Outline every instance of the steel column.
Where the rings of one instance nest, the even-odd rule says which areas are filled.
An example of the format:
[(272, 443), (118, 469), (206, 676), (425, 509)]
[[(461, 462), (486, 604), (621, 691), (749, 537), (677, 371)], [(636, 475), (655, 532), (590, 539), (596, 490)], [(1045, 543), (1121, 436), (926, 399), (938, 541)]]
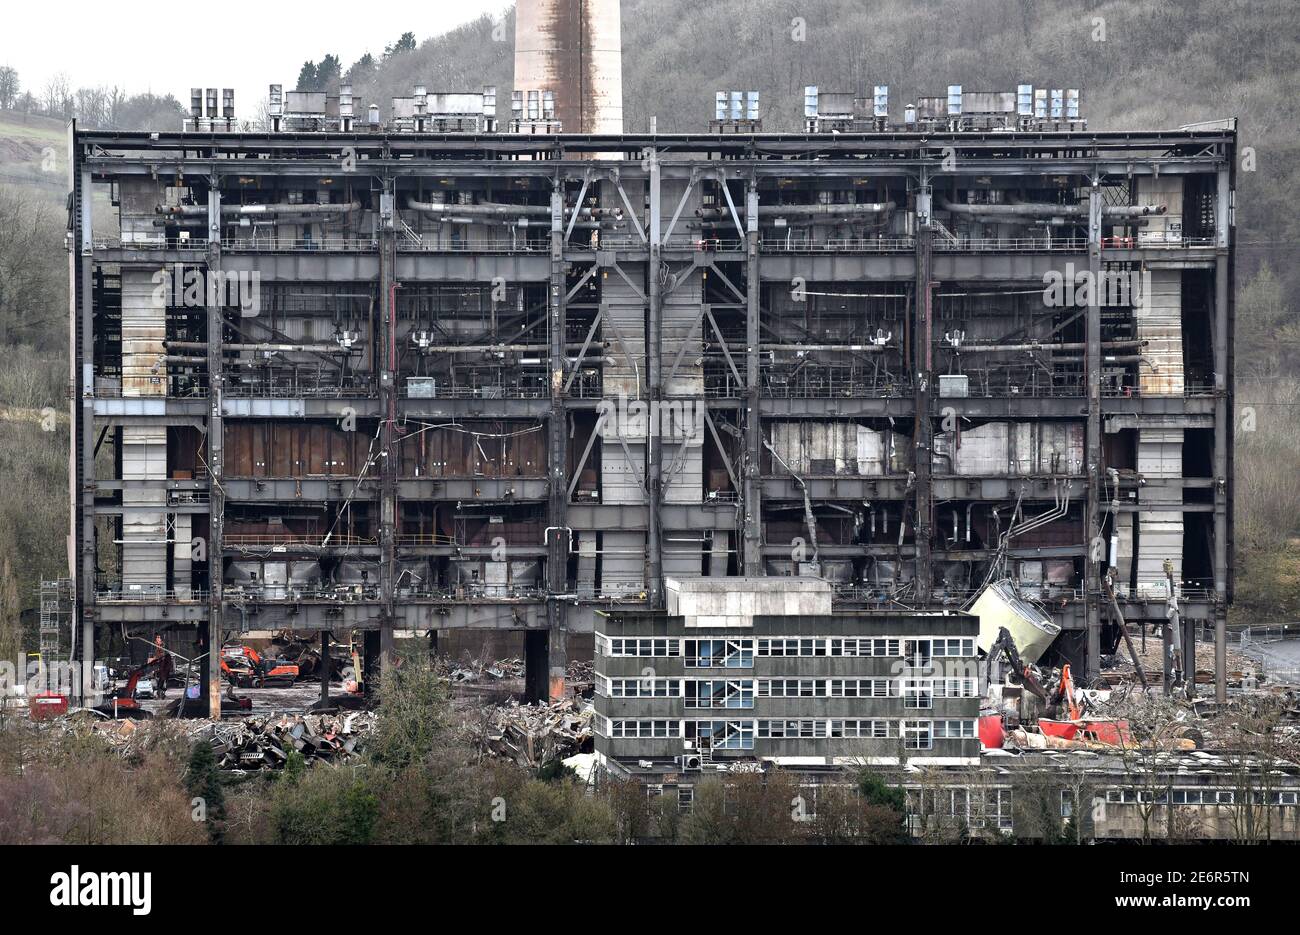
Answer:
[(396, 576), (397, 494), (397, 473), (400, 462), (396, 433), (397, 411), (397, 375), (398, 369), (396, 292), (399, 286), (396, 280), (396, 202), (392, 178), (383, 179), (377, 230), (378, 252), (380, 321), (376, 333), (382, 346), (375, 358), (379, 371), (379, 388), (382, 416), (380, 475), (381, 481), (380, 506), (381, 588), (384, 611), (381, 619), (379, 648), (381, 676), (394, 662), (394, 608)]
[[(567, 411), (564, 367), (567, 324), (567, 279), (564, 260), (564, 247), (567, 235), (564, 226), (564, 187), (562, 178), (557, 180), (551, 194), (551, 265), (549, 289), (550, 409), (548, 424), (548, 517), (546, 570), (548, 631), (544, 646), (525, 654), (526, 690), (529, 700), (558, 699), (564, 695), (564, 676), (567, 665), (567, 606), (562, 597), (568, 590), (568, 556), (567, 505), (569, 493), (567, 478)], [(573, 215), (582, 204), (580, 198)]]
[[(225, 493), (224, 486), (224, 425), (222, 407), (224, 391), (223, 354), (224, 309), (221, 303), (221, 289), (211, 288), (206, 289), (207, 313), (207, 360), (209, 379), (209, 406), (207, 436), (210, 497), (208, 550), (209, 586), (209, 612), (207, 624), (206, 643), (205, 678), (200, 688), (201, 698), (206, 701), (210, 718), (220, 718), (221, 688), (220, 652), (223, 641), (222, 627), (224, 611), (222, 603)], [(208, 244), (207, 263), (209, 276), (218, 277), (222, 268), (221, 245), (221, 197), (218, 178), (210, 179), (208, 202)]]
[(647, 154), (649, 200), (650, 212), (648, 238), (647, 288), (648, 330), (646, 344), (647, 370), (647, 388), (649, 397), (650, 417), (646, 440), (646, 490), (649, 507), (647, 530), (647, 553), (645, 575), (649, 608), (663, 607), (662, 535), (658, 508), (662, 502), (663, 444), (660, 414), (663, 395), (662, 362), (662, 302), (659, 283), (661, 238), (660, 221), (660, 178), (658, 152), (652, 148)]
[(1089, 289), (1085, 326), (1088, 408), (1086, 431), (1086, 466), (1087, 494), (1085, 503), (1087, 548), (1084, 564), (1084, 601), (1086, 636), (1085, 678), (1092, 679), (1100, 674), (1100, 579), (1098, 573), (1098, 562), (1105, 559), (1107, 554), (1100, 527), (1100, 478), (1103, 470), (1101, 444), (1101, 321), (1100, 298), (1102, 195), (1099, 187), (1094, 184), (1089, 193), (1088, 255), (1090, 276), (1093, 287)]
[(761, 380), (759, 369), (760, 323), (759, 231), (757, 222), (759, 198), (756, 181), (750, 178), (746, 195), (746, 301), (745, 442), (743, 477), (743, 575), (760, 577), (764, 572), (762, 545), (761, 458), (763, 439), (760, 398)]
[(914, 438), (915, 489), (914, 494), (915, 591), (918, 605), (924, 607), (932, 600), (933, 579), (931, 545), (933, 517), (932, 458), (933, 444), (932, 383), (933, 335), (932, 264), (933, 230), (931, 223), (931, 192), (925, 179), (916, 197), (915, 279), (913, 293), (912, 358), (915, 415)]

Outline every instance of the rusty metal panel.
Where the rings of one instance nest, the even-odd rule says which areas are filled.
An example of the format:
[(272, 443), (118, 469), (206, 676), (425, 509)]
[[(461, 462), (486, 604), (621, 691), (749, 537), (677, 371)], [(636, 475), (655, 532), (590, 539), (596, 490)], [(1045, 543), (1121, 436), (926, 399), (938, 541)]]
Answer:
[(281, 477), (289, 477), (298, 476), (294, 455), (301, 445), (302, 426), (295, 424), (266, 423), (261, 426), (261, 442), (269, 447), (264, 459), (270, 476)]
[(327, 447), (322, 426), (312, 425), (306, 429), (309, 439), (307, 455), (307, 475), (324, 475), (328, 473), (327, 466)]
[(251, 476), (251, 456), (249, 439), (248, 424), (241, 422), (230, 422), (225, 425), (224, 440), (225, 469), (228, 476), (241, 477)]

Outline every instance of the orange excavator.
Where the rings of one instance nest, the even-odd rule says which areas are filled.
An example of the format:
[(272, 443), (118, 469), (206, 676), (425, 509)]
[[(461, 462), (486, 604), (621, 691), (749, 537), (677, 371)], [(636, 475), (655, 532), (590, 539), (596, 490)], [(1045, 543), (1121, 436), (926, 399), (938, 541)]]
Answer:
[(1039, 718), (1039, 729), (1045, 735), (1071, 740), (1089, 741), (1106, 745), (1127, 746), (1133, 744), (1127, 721), (1123, 719), (1090, 717), (1085, 715), (1076, 697), (1075, 688), (1069, 664), (1062, 666), (1060, 679), (1053, 697), (1053, 706), (1059, 715), (1062, 704), (1069, 719)]
[(222, 671), (233, 685), (244, 688), (283, 687), (293, 686), (299, 675), (299, 666), (294, 663), (267, 660), (251, 646), (235, 643), (222, 646), (220, 663)]
[[(1038, 729), (1044, 735), (1071, 741), (1077, 740), (1116, 746), (1129, 746), (1132, 742), (1128, 721), (1122, 719), (1090, 717), (1086, 714), (1074, 682), (1069, 664), (1062, 665), (1059, 678), (1055, 683), (1040, 683), (1033, 669), (1020, 658), (1010, 633), (1006, 628), (1001, 628), (997, 639), (989, 651), (989, 659), (1008, 662), (1011, 681), (1032, 693), (1041, 701), (1045, 716), (1038, 719)], [(989, 747), (1001, 747), (1004, 727), (1000, 715), (981, 716), (981, 738)]]

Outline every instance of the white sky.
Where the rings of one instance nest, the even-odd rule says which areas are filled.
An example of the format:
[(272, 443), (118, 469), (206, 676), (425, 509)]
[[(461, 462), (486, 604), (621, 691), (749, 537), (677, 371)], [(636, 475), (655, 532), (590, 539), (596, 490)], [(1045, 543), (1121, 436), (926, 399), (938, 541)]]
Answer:
[(318, 61), (327, 53), (338, 54), (345, 69), (366, 51), (378, 56), (405, 31), (412, 31), (419, 43), (487, 13), (497, 16), (511, 5), (507, 0), (443, 0), (425, 4), (299, 0), (295, 2), (228, 0), (211, 5), (113, 4), (88, 0), (9, 0), (0, 19), (0, 62), (17, 68), (23, 89), (38, 95), (52, 75), (65, 73), (72, 88), (97, 85), (118, 86), (130, 93), (172, 94), (188, 109), (190, 87), (235, 87), (237, 117), (252, 119), (271, 82), (292, 88), (304, 60)]

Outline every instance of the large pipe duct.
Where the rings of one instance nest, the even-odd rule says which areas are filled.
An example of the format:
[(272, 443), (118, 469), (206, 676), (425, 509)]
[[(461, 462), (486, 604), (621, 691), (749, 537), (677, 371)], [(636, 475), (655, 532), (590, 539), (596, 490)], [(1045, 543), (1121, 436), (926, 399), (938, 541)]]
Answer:
[[(836, 217), (883, 214), (893, 211), (897, 207), (893, 201), (880, 203), (787, 205), (759, 204), (759, 217)], [(712, 209), (697, 209), (696, 216), (703, 220), (716, 221), (731, 219), (730, 210)]]
[[(1073, 205), (1061, 205), (1046, 203), (980, 204), (962, 204), (954, 202), (947, 198), (940, 198), (940, 207), (950, 213), (994, 218), (1041, 217), (1063, 216), (1076, 217), (1087, 217), (1089, 206), (1085, 203)], [(1129, 206), (1103, 206), (1103, 215), (1107, 217), (1139, 217), (1164, 214), (1167, 210), (1167, 204)]]
[[(1068, 342), (1056, 344), (1045, 343), (1037, 344), (1032, 343), (1012, 344), (963, 344), (949, 349), (959, 353), (1012, 352), (1029, 351), (1083, 351), (1087, 349), (1086, 342)], [(1132, 339), (1102, 342), (1102, 347), (1108, 349), (1126, 349), (1144, 347), (1149, 341)]]
[[(283, 344), (261, 343), (222, 343), (221, 348), (225, 351), (237, 351), (277, 353), (306, 353), (317, 354), (350, 353), (349, 348), (334, 344)], [(206, 350), (208, 346), (207, 342), (168, 341), (164, 343), (168, 349), (183, 350)], [(364, 346), (365, 341), (354, 341), (352, 347)]]
[(621, 54), (621, 0), (517, 0), (513, 88), (527, 96), (529, 91), (550, 91), (554, 94), (555, 116), (565, 133), (616, 134), (623, 133)]
[[(551, 212), (550, 205), (509, 204), (493, 203), (463, 204), (451, 204), (424, 202), (412, 199), (407, 202), (410, 209), (426, 214), (512, 218), (524, 216), (549, 217)], [(586, 220), (622, 220), (622, 210), (615, 208), (594, 208), (584, 207), (579, 209), (579, 217)], [(566, 208), (565, 217), (572, 217), (573, 208)]]
[[(332, 204), (292, 204), (223, 205), (221, 209), (222, 216), (262, 216), (303, 215), (312, 216), (344, 214), (360, 210), (360, 202), (355, 202)], [(156, 209), (157, 214), (187, 217), (194, 216), (207, 216), (209, 208), (205, 205), (158, 205)]]

